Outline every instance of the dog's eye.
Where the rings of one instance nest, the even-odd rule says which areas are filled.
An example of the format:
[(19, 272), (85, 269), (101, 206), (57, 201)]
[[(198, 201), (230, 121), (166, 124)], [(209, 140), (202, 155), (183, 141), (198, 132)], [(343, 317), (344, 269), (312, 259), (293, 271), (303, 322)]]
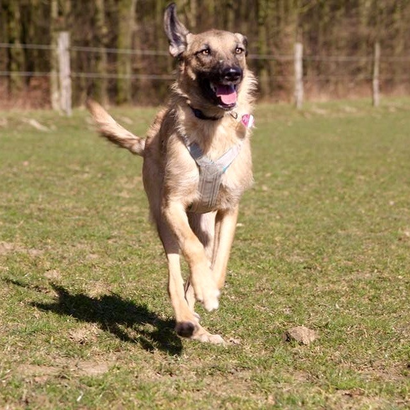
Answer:
[(235, 54), (241, 54), (245, 51), (244, 50), (243, 48), (237, 47), (235, 50)]
[(211, 51), (209, 48), (205, 48), (207, 49), (203, 49), (202, 51), (199, 52), (203, 55), (207, 55), (206, 56), (210, 55)]

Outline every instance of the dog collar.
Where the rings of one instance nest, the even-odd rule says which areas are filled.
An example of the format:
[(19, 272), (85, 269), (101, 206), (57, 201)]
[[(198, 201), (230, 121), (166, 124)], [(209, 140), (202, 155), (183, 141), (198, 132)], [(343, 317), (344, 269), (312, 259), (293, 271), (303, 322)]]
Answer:
[(189, 106), (197, 119), (206, 120), (216, 121), (221, 119), (224, 117), (211, 117), (207, 116), (200, 110), (195, 108), (190, 105)]
[[(246, 128), (252, 128), (254, 124), (254, 119), (253, 115), (249, 114), (245, 114), (240, 117), (242, 118), (239, 118), (238, 112), (234, 111), (230, 111), (228, 112), (227, 112), (232, 118), (239, 122)], [(201, 110), (193, 108), (190, 104), (189, 106), (196, 118), (203, 120), (207, 120), (216, 121), (221, 119), (225, 116), (219, 117), (210, 117), (205, 115)]]

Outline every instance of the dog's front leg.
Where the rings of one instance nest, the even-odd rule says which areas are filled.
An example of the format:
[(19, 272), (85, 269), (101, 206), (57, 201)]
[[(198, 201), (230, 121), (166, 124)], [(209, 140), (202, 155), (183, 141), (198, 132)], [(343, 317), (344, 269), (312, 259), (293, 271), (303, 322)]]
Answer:
[(194, 290), (196, 299), (203, 303), (206, 310), (211, 311), (218, 308), (219, 304), (218, 299), (220, 293), (215, 282), (214, 277), (210, 268), (210, 262), (205, 253), (204, 246), (192, 230), (189, 223), (185, 208), (180, 202), (174, 201), (169, 201), (164, 209), (164, 215), (171, 229), (175, 234), (184, 256), (189, 266), (191, 273), (190, 277)]
[(234, 237), (238, 214), (238, 205), (236, 207), (230, 210), (219, 211), (216, 216), (215, 239), (214, 245), (212, 270), (213, 270), (214, 279), (217, 285), (218, 289), (220, 289), (224, 286), (227, 268), (230, 252)]
[(180, 248), (174, 235), (167, 223), (161, 218), (156, 218), (157, 230), (164, 247), (167, 258), (168, 266), (168, 291), (175, 314), (176, 324), (176, 331), (179, 336), (191, 338), (200, 328), (198, 319), (190, 307), (185, 297), (183, 278), (182, 277), (180, 263)]

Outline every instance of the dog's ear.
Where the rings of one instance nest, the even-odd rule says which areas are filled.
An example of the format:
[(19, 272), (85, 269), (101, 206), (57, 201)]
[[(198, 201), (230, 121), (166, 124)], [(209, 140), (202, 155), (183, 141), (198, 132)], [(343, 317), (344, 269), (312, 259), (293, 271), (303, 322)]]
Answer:
[(245, 48), (245, 54), (247, 57), (248, 53), (248, 40), (246, 36), (240, 33), (235, 33), (235, 34), (239, 40), (243, 45)]
[(169, 49), (170, 53), (173, 57), (177, 57), (185, 51), (187, 43), (186, 38), (189, 33), (187, 29), (179, 20), (176, 13), (176, 7), (175, 3), (171, 3), (165, 10), (164, 19), (164, 28), (167, 36), (169, 40)]

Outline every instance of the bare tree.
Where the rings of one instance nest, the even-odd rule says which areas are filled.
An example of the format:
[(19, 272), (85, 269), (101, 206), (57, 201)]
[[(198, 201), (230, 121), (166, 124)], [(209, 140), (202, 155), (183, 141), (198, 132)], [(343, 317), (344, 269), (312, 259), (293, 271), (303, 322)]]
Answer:
[[(94, 97), (103, 104), (106, 104), (107, 100), (107, 56), (105, 51), (95, 53), (95, 71), (101, 78), (96, 79), (93, 85), (93, 93)], [(103, 50), (106, 46), (106, 37), (108, 29), (106, 25), (105, 12), (105, 5), (104, 0), (95, 0), (94, 31), (95, 45)]]
[[(134, 27), (136, 6), (137, 0), (118, 0), (118, 22), (119, 20), (118, 28), (117, 47), (120, 49), (132, 49), (132, 35)], [(132, 72), (132, 62), (131, 55), (127, 53), (119, 53), (117, 60), (117, 73), (119, 77), (117, 81), (117, 89), (116, 102), (120, 104), (132, 101), (132, 90), (130, 77)]]
[(20, 8), (19, 2), (13, 1), (7, 1), (3, 6), (5, 11), (7, 26), (7, 32), (8, 42), (14, 46), (14, 47), (8, 49), (8, 60), (9, 82), (8, 87), (10, 95), (22, 90), (24, 86), (23, 78), (16, 73), (20, 71), (24, 71), (24, 55), (22, 47), (21, 49), (22, 30), (22, 26)]

